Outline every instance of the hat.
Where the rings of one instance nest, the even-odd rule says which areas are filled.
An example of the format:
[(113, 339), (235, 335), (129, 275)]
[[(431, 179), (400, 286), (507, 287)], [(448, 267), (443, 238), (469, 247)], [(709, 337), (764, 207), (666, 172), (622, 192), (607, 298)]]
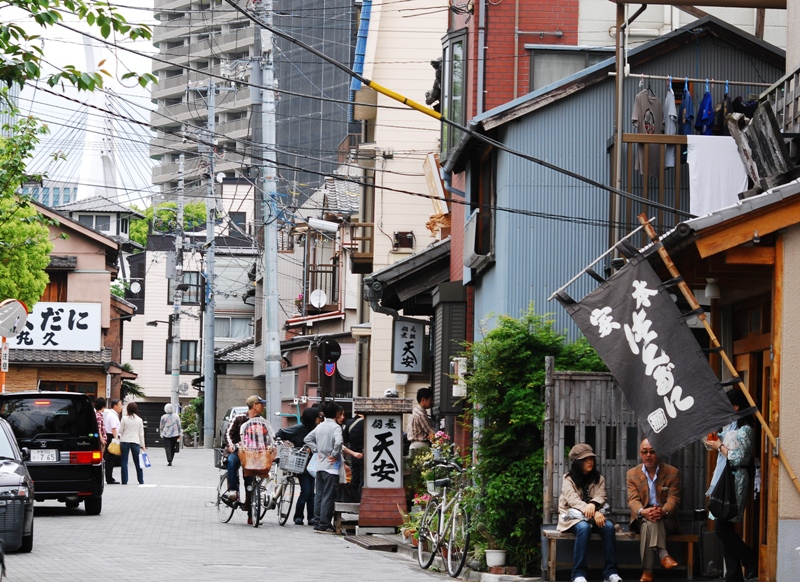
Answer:
[(569, 458), (570, 462), (577, 460), (581, 460), (590, 457), (595, 457), (592, 447), (588, 444), (584, 443), (579, 443), (572, 447), (569, 454)]
[(398, 398), (399, 396), (398, 391), (393, 388), (389, 388), (385, 390), (384, 395), (385, 398)]
[(246, 399), (246, 404), (251, 408), (257, 403), (265, 404), (268, 402), (257, 395), (252, 395)]

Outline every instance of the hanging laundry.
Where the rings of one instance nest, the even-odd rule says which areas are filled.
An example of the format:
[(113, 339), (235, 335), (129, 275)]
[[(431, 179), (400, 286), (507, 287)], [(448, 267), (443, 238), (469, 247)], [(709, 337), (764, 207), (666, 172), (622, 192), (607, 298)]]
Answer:
[[(670, 84), (664, 102), (663, 110), (664, 116), (664, 134), (669, 135), (675, 135), (678, 131), (678, 117), (673, 89)], [(665, 168), (674, 168), (675, 164), (675, 146), (667, 144), (665, 152)]]
[(727, 125), (726, 119), (728, 114), (732, 113), (732, 105), (730, 97), (728, 93), (725, 93), (722, 102), (716, 106), (715, 111), (714, 129), (713, 134), (716, 135), (726, 136), (730, 135)]
[(738, 194), (748, 188), (748, 177), (737, 148), (736, 142), (729, 136), (687, 136), (690, 191), (690, 212), (698, 217), (738, 203)]
[(700, 135), (712, 135), (715, 115), (714, 114), (713, 100), (709, 91), (705, 91), (705, 92), (698, 108), (695, 128)]
[[(685, 86), (682, 95), (678, 116), (678, 131), (679, 135), (693, 135), (693, 125), (694, 115), (692, 95), (687, 86)], [(681, 153), (681, 162), (685, 164), (687, 157), (687, 151), (685, 146), (682, 146)]]
[(732, 104), (732, 111), (743, 114), (749, 118), (752, 118), (758, 106), (758, 100), (746, 101), (742, 96), (737, 96), (734, 100)]
[[(648, 88), (636, 94), (631, 120), (638, 133), (643, 134), (663, 134), (663, 111), (660, 101)], [(653, 177), (658, 176), (659, 168), (659, 149), (656, 145), (649, 148), (648, 163), (648, 174)], [(644, 165), (644, 148), (639, 145), (635, 164), (635, 168), (639, 173), (643, 173)]]

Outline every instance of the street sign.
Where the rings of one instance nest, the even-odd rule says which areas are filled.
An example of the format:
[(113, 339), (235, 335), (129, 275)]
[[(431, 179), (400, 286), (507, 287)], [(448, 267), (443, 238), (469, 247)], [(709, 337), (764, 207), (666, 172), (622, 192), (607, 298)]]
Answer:
[(0, 336), (9, 338), (14, 337), (23, 329), (27, 321), (28, 311), (26, 306), (23, 302), (13, 299), (8, 299), (0, 303)]
[(317, 352), (320, 360), (324, 363), (329, 364), (337, 362), (341, 355), (341, 347), (334, 339), (325, 339), (320, 342)]

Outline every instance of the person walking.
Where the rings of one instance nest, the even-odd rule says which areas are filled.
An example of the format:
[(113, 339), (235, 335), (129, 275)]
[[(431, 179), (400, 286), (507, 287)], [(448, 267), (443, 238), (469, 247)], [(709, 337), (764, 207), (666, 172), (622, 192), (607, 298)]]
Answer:
[[(750, 484), (750, 471), (753, 452), (754, 426), (756, 422), (752, 414), (733, 422), (720, 431), (716, 440), (703, 439), (704, 444), (709, 448), (718, 451), (717, 464), (706, 497), (710, 496), (722, 475), (727, 464), (733, 470), (738, 514), (729, 520), (716, 519), (713, 515), (709, 514), (710, 519), (715, 520), (715, 532), (723, 545), (723, 554), (726, 568), (725, 582), (739, 582), (758, 579), (758, 553), (748, 546), (736, 532), (736, 524), (742, 522)], [(749, 409), (749, 402), (741, 389), (735, 388), (726, 393), (735, 411)]]
[(121, 464), (121, 472), (122, 484), (126, 485), (128, 481), (128, 455), (132, 454), (138, 481), (140, 485), (144, 484), (143, 468), (140, 465), (140, 452), (146, 451), (143, 420), (138, 415), (138, 405), (134, 402), (129, 402), (126, 408), (127, 414), (122, 418), (120, 431), (121, 449), (122, 453)]
[[(104, 415), (104, 422), (106, 434), (106, 442), (108, 443), (119, 436), (120, 422), (120, 416), (122, 409), (122, 402), (117, 399), (111, 399), (111, 408), (106, 408)], [(107, 449), (104, 454), (105, 476), (106, 484), (117, 484), (120, 482), (113, 478), (113, 470), (116, 463), (118, 455), (111, 454)]]
[[(308, 525), (315, 525), (316, 521), (314, 513), (315, 497), (315, 480), (305, 469), (298, 477), (300, 488), (300, 494), (295, 506), (294, 521), (295, 525), (304, 525), (303, 516), (305, 511)], [(291, 442), (293, 446), (302, 448), (305, 444), (304, 439), (317, 425), (320, 421), (318, 409), (309, 407), (303, 410), (301, 417), (301, 422), (292, 427), (281, 429), (275, 434), (279, 438)]]
[(164, 407), (165, 414), (160, 418), (159, 433), (163, 440), (164, 438), (166, 457), (168, 462), (167, 465), (172, 466), (173, 459), (178, 447), (178, 442), (182, 434), (181, 422), (179, 416), (175, 414), (173, 404), (167, 403)]
[(605, 582), (622, 582), (618, 572), (616, 557), (616, 535), (614, 525), (602, 512), (607, 503), (605, 480), (596, 467), (595, 455), (591, 446), (586, 443), (578, 443), (570, 449), (569, 458), (571, 465), (570, 471), (563, 476), (561, 493), (559, 499), (559, 518), (557, 528), (558, 532), (570, 532), (576, 535), (574, 548), (572, 578), (572, 582), (587, 582), (586, 577), (588, 569), (588, 545), (591, 532), (600, 533), (603, 539), (604, 565), (603, 573)]

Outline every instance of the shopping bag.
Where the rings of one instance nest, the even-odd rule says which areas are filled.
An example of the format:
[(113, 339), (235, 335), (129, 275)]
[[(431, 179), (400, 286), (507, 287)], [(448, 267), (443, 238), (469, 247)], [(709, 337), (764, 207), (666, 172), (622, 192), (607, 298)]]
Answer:
[(108, 443), (107, 448), (108, 452), (113, 455), (120, 456), (121, 454), (121, 447), (119, 438), (114, 438)]
[(317, 473), (319, 469), (320, 461), (320, 454), (316, 453), (312, 455), (311, 460), (308, 465), (306, 469), (311, 476), (315, 478)]
[(147, 468), (151, 467), (151, 462), (148, 453), (144, 452), (140, 452), (140, 466), (144, 468)]
[(728, 521), (734, 518), (738, 515), (738, 509), (736, 495), (735, 479), (730, 465), (727, 463), (725, 468), (709, 498), (709, 510), (714, 517), (719, 520)]

